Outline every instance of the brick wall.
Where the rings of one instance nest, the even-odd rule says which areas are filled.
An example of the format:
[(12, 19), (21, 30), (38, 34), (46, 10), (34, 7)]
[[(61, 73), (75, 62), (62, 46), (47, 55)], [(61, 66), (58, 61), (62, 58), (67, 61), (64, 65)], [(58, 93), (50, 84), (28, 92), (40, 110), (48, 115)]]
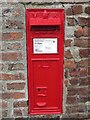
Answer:
[[(88, 85), (90, 84), (89, 73), (88, 74), (89, 69), (88, 56), (89, 52), (88, 49), (89, 45), (88, 42), (90, 35), (89, 33), (90, 25), (89, 23), (90, 19), (88, 16), (90, 15), (90, 6), (88, 6), (89, 1), (87, 0), (37, 0), (2, 0), (0, 6), (0, 71), (1, 69), (0, 76), (0, 105), (3, 107), (0, 107), (0, 118), (16, 118), (28, 118), (32, 117), (41, 118), (57, 118), (57, 120), (67, 118), (77, 118), (82, 118), (82, 120), (84, 120), (90, 118), (90, 101), (89, 103), (90, 98), (89, 93), (90, 93)], [(59, 115), (49, 115), (33, 116), (29, 116), (28, 113), (28, 93), (27, 80), (28, 82), (27, 73), (27, 67), (26, 46), (26, 39), (25, 18), (25, 9), (27, 8), (64, 8), (65, 10), (65, 45), (64, 52), (65, 50), (64, 67), (64, 79), (63, 84), (64, 82), (63, 97), (63, 114)]]

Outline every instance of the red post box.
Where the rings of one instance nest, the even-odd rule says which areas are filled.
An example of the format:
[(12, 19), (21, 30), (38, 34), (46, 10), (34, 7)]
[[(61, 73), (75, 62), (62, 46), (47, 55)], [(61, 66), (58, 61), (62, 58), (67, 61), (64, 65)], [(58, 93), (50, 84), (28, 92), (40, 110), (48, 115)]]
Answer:
[(27, 60), (28, 70), (28, 90), (29, 108), (29, 114), (57, 114), (62, 113), (62, 109), (63, 89), (63, 63), (64, 43), (64, 10), (62, 9), (27, 9), (26, 12), (26, 21), (27, 41), (27, 54), (28, 62)]

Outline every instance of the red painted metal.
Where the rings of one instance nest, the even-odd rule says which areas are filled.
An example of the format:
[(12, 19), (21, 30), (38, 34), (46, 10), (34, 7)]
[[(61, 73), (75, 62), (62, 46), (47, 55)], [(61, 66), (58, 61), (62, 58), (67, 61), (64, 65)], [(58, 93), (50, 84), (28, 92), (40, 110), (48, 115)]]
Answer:
[[(58, 114), (62, 113), (62, 109), (63, 89), (63, 65), (64, 45), (64, 10), (62, 9), (27, 9), (26, 12), (26, 22), (27, 42), (27, 53), (28, 77), (28, 89), (29, 109), (29, 114)], [(34, 39), (45, 39), (49, 40), (53, 39), (57, 39), (57, 47), (55, 53), (45, 52), (46, 53), (38, 51), (41, 53), (36, 52), (35, 54), (34, 49), (35, 45), (33, 45), (38, 43), (34, 43)], [(43, 44), (41, 43), (37, 42), (39, 43), (37, 44)]]

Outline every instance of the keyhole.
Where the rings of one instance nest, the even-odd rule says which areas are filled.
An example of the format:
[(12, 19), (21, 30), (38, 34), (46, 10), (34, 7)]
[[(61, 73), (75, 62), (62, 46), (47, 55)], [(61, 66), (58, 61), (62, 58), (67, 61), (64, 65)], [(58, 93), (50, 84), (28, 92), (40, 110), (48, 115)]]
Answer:
[(38, 91), (40, 91), (40, 88), (38, 88)]

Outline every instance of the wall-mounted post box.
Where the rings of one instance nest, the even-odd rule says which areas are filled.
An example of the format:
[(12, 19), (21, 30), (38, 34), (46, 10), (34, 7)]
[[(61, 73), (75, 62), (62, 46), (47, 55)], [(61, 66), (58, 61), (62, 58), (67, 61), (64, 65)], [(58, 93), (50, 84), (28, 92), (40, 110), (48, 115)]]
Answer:
[(29, 114), (58, 114), (62, 112), (62, 102), (63, 94), (62, 96), (63, 90), (63, 63), (64, 43), (64, 10), (62, 9), (27, 9), (26, 12), (26, 21), (27, 41), (27, 52), (28, 62), (27, 60), (28, 68), (28, 89), (29, 109)]

